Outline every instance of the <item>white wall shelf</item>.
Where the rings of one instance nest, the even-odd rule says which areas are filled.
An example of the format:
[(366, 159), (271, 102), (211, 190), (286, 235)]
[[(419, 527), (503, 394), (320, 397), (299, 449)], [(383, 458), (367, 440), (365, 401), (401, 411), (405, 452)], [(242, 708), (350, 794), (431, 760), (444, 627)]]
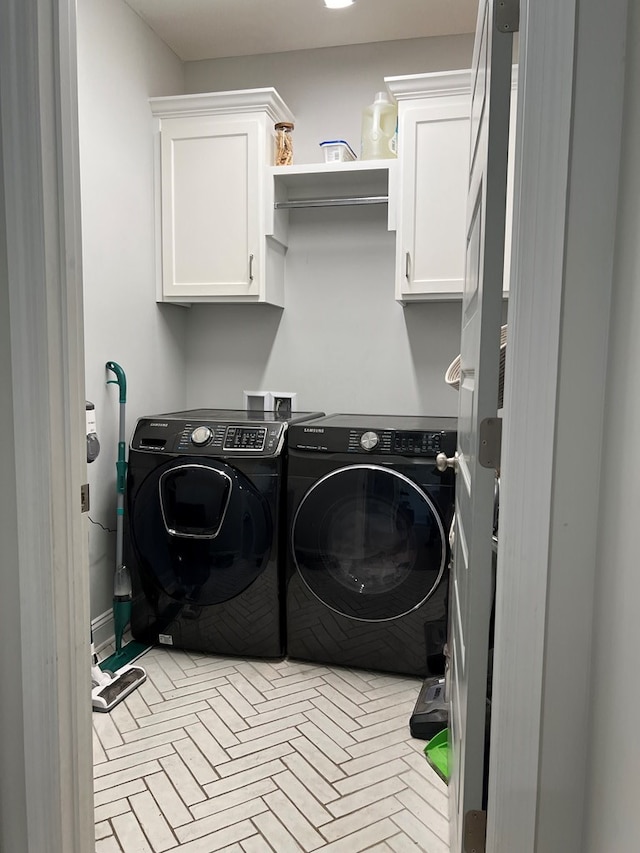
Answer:
[(356, 196), (388, 196), (390, 175), (396, 164), (396, 159), (382, 160), (354, 161), (271, 167), (271, 174), (277, 187), (285, 189), (289, 200), (305, 200), (313, 198)]
[[(388, 203), (388, 230), (395, 230), (395, 218), (396, 206), (394, 202), (395, 180), (397, 161), (393, 159), (306, 164), (270, 167), (266, 195), (268, 207), (277, 211), (295, 208), (353, 206)], [(278, 233), (281, 227), (286, 230), (286, 224), (279, 225), (278, 220), (283, 214), (277, 214), (273, 221), (274, 234)]]

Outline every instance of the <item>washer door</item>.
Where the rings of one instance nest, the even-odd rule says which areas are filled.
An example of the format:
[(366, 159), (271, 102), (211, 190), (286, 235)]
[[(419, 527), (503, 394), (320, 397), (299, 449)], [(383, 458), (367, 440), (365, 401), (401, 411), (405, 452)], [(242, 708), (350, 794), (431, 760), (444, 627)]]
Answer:
[(220, 461), (196, 458), (184, 463), (172, 461), (154, 470), (142, 483), (129, 508), (131, 537), (141, 572), (166, 594), (179, 601), (209, 605), (232, 599), (248, 587), (264, 569), (269, 559), (273, 537), (273, 526), (267, 500), (242, 473)]
[(438, 585), (446, 565), (446, 543), (443, 527), (436, 508), (426, 493), (409, 478), (394, 470), (374, 465), (355, 465), (336, 470), (318, 481), (306, 494), (299, 505), (292, 524), (292, 551), (297, 570), (307, 587), (324, 605), (345, 616), (362, 621), (385, 621), (399, 618), (426, 602)]

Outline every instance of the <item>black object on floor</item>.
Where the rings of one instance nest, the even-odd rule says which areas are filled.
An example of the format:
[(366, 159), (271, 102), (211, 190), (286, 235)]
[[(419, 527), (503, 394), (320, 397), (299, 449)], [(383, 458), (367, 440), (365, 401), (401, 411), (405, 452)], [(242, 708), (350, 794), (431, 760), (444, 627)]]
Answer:
[(448, 726), (448, 706), (445, 700), (445, 677), (426, 678), (421, 689), (409, 722), (411, 734), (413, 737), (425, 740), (429, 740)]

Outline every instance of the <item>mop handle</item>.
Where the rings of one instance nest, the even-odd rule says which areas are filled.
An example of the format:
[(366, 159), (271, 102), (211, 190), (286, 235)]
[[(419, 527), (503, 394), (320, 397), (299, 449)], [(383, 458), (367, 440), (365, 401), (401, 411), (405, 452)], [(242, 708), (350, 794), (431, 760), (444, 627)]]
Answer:
[[(107, 384), (117, 384), (119, 387), (119, 399), (120, 407), (119, 430), (118, 459), (116, 463), (117, 475), (117, 488), (118, 496), (124, 495), (126, 478), (126, 467), (125, 454), (126, 450), (125, 431), (126, 379), (125, 373), (122, 367), (115, 362), (111, 361), (106, 363), (106, 368), (116, 375), (116, 380), (107, 380)], [(118, 511), (119, 516), (123, 513), (122, 503), (118, 501)]]
[(119, 401), (121, 404), (126, 403), (126, 391), (127, 389), (125, 372), (121, 366), (115, 362), (110, 361), (106, 363), (106, 368), (111, 371), (116, 375), (116, 379), (107, 380), (107, 384), (118, 384), (120, 391)]

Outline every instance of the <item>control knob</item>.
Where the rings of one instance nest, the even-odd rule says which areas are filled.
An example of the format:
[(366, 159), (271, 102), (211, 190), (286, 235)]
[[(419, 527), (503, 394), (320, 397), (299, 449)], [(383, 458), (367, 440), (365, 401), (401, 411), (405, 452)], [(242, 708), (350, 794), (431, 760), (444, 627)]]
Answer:
[(376, 432), (371, 431), (367, 431), (361, 436), (360, 440), (360, 444), (363, 449), (369, 451), (373, 450), (377, 446), (379, 442), (379, 438)]
[(193, 430), (190, 437), (191, 443), (199, 447), (201, 447), (205, 445), (212, 439), (213, 435), (211, 428), (204, 426), (199, 426)]

